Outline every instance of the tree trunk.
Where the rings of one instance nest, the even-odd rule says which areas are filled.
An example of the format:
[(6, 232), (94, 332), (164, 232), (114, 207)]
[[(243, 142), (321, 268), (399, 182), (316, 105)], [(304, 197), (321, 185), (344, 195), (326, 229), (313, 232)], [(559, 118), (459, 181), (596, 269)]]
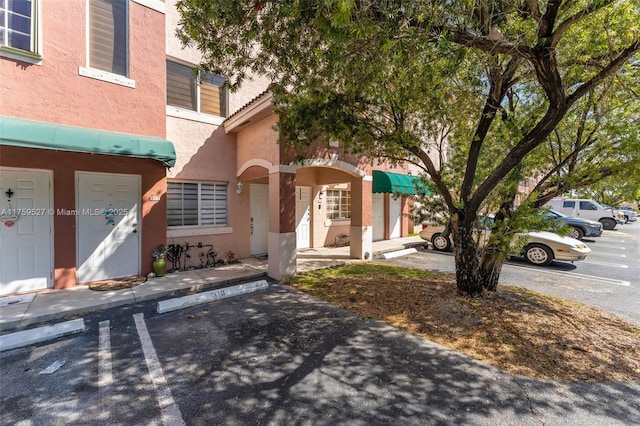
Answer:
[(484, 251), (480, 264), (479, 273), (483, 288), (489, 291), (496, 291), (501, 270), (505, 260), (504, 254), (500, 252), (498, 248), (492, 247), (487, 247)]
[(460, 212), (451, 215), (451, 230), (453, 234), (456, 271), (456, 283), (459, 291), (471, 297), (481, 296), (484, 290), (496, 291), (501, 271), (506, 255), (500, 251), (498, 247), (484, 247), (480, 250), (473, 225), (463, 225), (464, 221)]
[(477, 248), (477, 243), (474, 238), (472, 226), (462, 226), (452, 223), (454, 240), (454, 247), (456, 270), (456, 283), (459, 291), (463, 292), (472, 297), (476, 297), (481, 295), (483, 291), (483, 284), (481, 280), (479, 260)]

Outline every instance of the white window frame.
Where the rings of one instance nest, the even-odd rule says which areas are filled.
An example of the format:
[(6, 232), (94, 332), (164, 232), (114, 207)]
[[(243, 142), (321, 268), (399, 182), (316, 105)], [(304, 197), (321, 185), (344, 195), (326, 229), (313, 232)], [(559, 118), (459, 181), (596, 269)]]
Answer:
[[(173, 183), (186, 184), (197, 184), (198, 187), (197, 196), (198, 205), (197, 210), (198, 217), (197, 222), (199, 223), (192, 225), (170, 225), (168, 222), (168, 212), (169, 208), (167, 199), (167, 212), (166, 225), (168, 230), (211, 228), (229, 228), (229, 206), (230, 202), (229, 191), (230, 186), (228, 182), (214, 181), (199, 181), (177, 180), (171, 179), (167, 181), (167, 198), (169, 195), (169, 184)], [(207, 185), (222, 185), (226, 186), (226, 197), (225, 201), (226, 213), (225, 223), (221, 224), (202, 224), (202, 184)], [(184, 191), (181, 196), (184, 197)], [(184, 222), (184, 217), (181, 218)]]
[(85, 18), (86, 38), (85, 42), (86, 48), (86, 65), (79, 67), (79, 75), (90, 78), (123, 86), (131, 88), (136, 88), (135, 80), (130, 78), (130, 6), (128, 0), (122, 0), (126, 2), (126, 38), (127, 42), (125, 48), (126, 52), (126, 69), (127, 75), (123, 75), (117, 74), (91, 67), (90, 60), (90, 37), (91, 33), (90, 24), (90, 0), (86, 0), (85, 5), (86, 14)]
[[(166, 104), (166, 114), (171, 117), (182, 118), (194, 121), (217, 125), (222, 125), (225, 119), (228, 115), (229, 103), (229, 94), (228, 89), (225, 89), (224, 98), (224, 106), (226, 115), (215, 115), (201, 112), (200, 77), (202, 70), (198, 69), (198, 73), (196, 87), (196, 110), (188, 109), (181, 106)], [(191, 68), (197, 68), (196, 66), (171, 57), (167, 57), (165, 63), (170, 62), (179, 65)]]
[[(32, 0), (31, 7), (31, 45), (29, 51), (24, 50), (5, 45), (0, 45), (0, 57), (3, 57), (18, 60), (37, 65), (42, 65), (42, 53), (43, 49), (42, 38), (42, 9), (41, 0)], [(8, 19), (8, 15), (6, 14), (4, 19)], [(4, 25), (6, 26), (7, 22), (5, 21)]]
[[(351, 191), (344, 189), (326, 189), (326, 220), (331, 222), (340, 221), (351, 221), (352, 209)], [(333, 195), (329, 194), (333, 192), (337, 192), (339, 201), (338, 206), (338, 217), (334, 218), (330, 217), (335, 210), (330, 210), (329, 200)], [(344, 211), (343, 206), (343, 199), (348, 196), (349, 203), (349, 207), (348, 211)]]

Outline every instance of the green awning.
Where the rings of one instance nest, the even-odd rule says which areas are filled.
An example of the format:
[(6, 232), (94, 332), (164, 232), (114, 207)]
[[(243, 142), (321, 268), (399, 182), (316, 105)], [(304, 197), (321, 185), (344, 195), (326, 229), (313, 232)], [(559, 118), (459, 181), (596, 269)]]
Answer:
[(114, 155), (157, 160), (170, 167), (175, 165), (176, 157), (174, 146), (170, 141), (161, 138), (131, 134), (106, 131), (7, 117), (0, 117), (0, 145), (67, 151)]
[(396, 173), (374, 170), (372, 173), (373, 177), (372, 192), (375, 193), (398, 193), (408, 195), (414, 195), (417, 193), (416, 188), (420, 183), (420, 179), (418, 176), (414, 176)]

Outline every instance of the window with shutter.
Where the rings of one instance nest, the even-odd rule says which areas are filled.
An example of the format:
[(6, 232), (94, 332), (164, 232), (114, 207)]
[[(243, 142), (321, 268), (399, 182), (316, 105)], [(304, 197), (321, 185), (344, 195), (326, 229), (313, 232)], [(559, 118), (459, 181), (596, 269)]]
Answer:
[(228, 222), (228, 183), (184, 182), (168, 182), (167, 189), (167, 227), (192, 226), (225, 226)]
[(89, 67), (128, 77), (128, 1), (118, 0), (89, 0)]
[(194, 68), (183, 64), (167, 60), (167, 105), (175, 106), (200, 113), (224, 117), (226, 116), (227, 104), (227, 97), (226, 90), (222, 87), (225, 82), (224, 78), (216, 75), (198, 71), (194, 72)]

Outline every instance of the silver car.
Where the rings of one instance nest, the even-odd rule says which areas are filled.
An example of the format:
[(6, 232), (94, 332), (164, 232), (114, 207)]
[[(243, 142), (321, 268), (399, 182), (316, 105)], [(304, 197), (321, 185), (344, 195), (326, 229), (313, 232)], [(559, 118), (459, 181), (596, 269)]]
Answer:
[[(527, 262), (536, 265), (545, 266), (550, 264), (554, 260), (573, 262), (583, 260), (591, 253), (591, 249), (584, 243), (574, 238), (561, 236), (551, 232), (542, 231), (540, 232), (528, 232), (524, 235), (528, 236), (527, 242), (521, 253), (514, 253), (514, 255), (522, 255)], [(447, 238), (444, 235), (445, 226), (441, 225), (423, 225), (423, 229), (419, 234), (422, 239), (430, 242), (435, 250), (444, 251), (450, 251), (454, 245), (450, 234)], [(486, 243), (487, 238), (483, 234), (481, 243)]]

